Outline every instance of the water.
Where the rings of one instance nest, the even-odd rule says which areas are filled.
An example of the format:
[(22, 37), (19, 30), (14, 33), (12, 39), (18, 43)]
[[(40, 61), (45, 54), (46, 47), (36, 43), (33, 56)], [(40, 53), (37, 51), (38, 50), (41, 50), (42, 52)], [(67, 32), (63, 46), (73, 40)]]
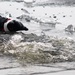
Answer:
[[(72, 72), (73, 73), (75, 69), (75, 63), (74, 65), (75, 57), (75, 38), (75, 34), (74, 30), (71, 34), (68, 30), (68, 32), (65, 32), (65, 28), (69, 25), (72, 24), (74, 28), (75, 26), (75, 8), (73, 4), (73, 6), (67, 5), (69, 6), (64, 6), (64, 5), (59, 7), (59, 4), (55, 6), (45, 5), (49, 2), (62, 3), (58, 0), (57, 2), (54, 0), (50, 0), (46, 2), (47, 1), (40, 2), (42, 1), (37, 0), (36, 2), (32, 4), (32, 7), (30, 7), (26, 5), (25, 6), (23, 2), (19, 3), (13, 2), (0, 2), (0, 14), (3, 16), (9, 17), (9, 14), (11, 14), (11, 18), (16, 19), (17, 19), (23, 23), (23, 24), (29, 28), (29, 31), (25, 32), (25, 31), (18, 32), (14, 34), (12, 34), (0, 33), (0, 59), (1, 63), (0, 68), (1, 69), (0, 72), (2, 75), (22, 75), (48, 75), (53, 73), (53, 74), (55, 73), (59, 75), (60, 73), (58, 72), (65, 73), (65, 72), (63, 71), (67, 71), (66, 73), (67, 74), (67, 72)], [(63, 0), (63, 4), (64, 2), (64, 0)], [(72, 2), (74, 3), (73, 0)], [(73, 70), (71, 71), (68, 70)], [(67, 2), (66, 0), (65, 2)], [(7, 9), (6, 7), (7, 5)], [(44, 5), (46, 6), (43, 6)]]

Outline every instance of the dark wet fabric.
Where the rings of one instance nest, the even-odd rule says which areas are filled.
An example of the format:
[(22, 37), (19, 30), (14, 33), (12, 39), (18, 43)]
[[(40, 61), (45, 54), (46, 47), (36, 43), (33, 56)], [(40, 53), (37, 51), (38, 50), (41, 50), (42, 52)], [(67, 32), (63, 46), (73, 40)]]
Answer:
[(7, 18), (0, 16), (0, 31), (3, 31), (4, 29), (4, 23), (7, 22), (8, 18)]

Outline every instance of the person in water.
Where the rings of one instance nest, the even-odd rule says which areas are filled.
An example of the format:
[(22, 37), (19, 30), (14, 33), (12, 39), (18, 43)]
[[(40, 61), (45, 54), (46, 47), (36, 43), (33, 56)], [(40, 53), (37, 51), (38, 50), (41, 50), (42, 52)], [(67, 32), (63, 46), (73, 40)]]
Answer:
[(12, 19), (0, 16), (0, 31), (3, 32), (14, 32), (23, 30), (28, 31), (28, 28), (26, 27), (20, 22), (16, 20), (12, 20)]

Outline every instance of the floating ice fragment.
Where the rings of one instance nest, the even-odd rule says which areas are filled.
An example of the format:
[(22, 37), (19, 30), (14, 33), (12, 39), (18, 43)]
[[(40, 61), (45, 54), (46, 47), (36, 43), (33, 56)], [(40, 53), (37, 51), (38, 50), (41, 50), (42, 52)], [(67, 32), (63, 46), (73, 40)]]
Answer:
[(23, 40), (22, 36), (20, 35), (15, 35), (11, 37), (11, 40), (16, 43), (18, 43), (22, 40)]

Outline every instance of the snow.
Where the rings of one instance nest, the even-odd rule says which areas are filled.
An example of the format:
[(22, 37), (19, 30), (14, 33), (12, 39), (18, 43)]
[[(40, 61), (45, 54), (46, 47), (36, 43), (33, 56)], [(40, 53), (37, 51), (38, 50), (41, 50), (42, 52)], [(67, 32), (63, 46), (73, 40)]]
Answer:
[(33, 0), (23, 0), (26, 2), (33, 2)]
[(0, 73), (2, 75), (74, 75), (75, 74), (75, 70), (69, 71), (71, 70), (67, 70), (67, 71), (62, 69), (56, 68), (47, 67), (35, 66), (28, 66), (30, 67), (21, 68), (23, 67), (17, 68), (13, 68), (15, 69), (11, 68), (13, 69), (1, 70)]
[[(41, 21), (46, 22), (55, 22), (53, 23), (58, 22), (55, 27), (55, 29), (51, 31), (45, 32), (46, 34), (54, 36), (52, 35), (52, 31), (53, 33), (57, 35), (59, 34), (60, 37), (60, 35), (59, 31), (63, 33), (63, 34), (61, 35), (65, 35), (64, 30), (67, 26), (71, 24), (75, 27), (75, 20), (74, 22), (75, 18), (75, 7), (69, 7), (71, 6), (67, 7), (63, 6), (64, 7), (57, 7), (59, 6), (53, 7), (48, 6), (44, 7), (41, 7), (43, 6), (30, 8), (25, 7), (23, 3), (19, 3), (13, 2), (9, 3), (11, 2), (0, 2), (0, 13), (3, 14), (5, 15), (3, 16), (9, 16), (6, 14), (11, 14), (13, 19), (14, 18), (15, 18), (23, 14), (29, 15), (30, 16), (34, 18), (36, 18)], [(29, 34), (30, 32), (33, 33), (40, 34), (42, 30), (41, 31), (42, 27), (42, 26), (36, 22), (35, 24), (35, 22), (31, 22), (29, 23), (23, 22), (25, 26), (26, 25), (29, 29)], [(28, 14), (21, 10), (23, 8), (29, 12), (31, 14)], [(46, 29), (50, 27), (48, 27), (46, 26), (46, 28), (44, 27)], [(53, 17), (56, 16), (56, 18)], [(34, 10), (36, 11), (33, 11)], [(57, 33), (57, 34), (56, 33), (57, 31)]]
[(0, 13), (5, 13), (3, 14), (8, 13), (9, 13), (14, 17), (16, 17), (22, 14), (23, 14), (23, 11), (22, 13), (21, 8), (25, 8), (24, 7), (23, 5), (19, 3), (13, 2), (9, 3), (11, 2), (0, 2)]

